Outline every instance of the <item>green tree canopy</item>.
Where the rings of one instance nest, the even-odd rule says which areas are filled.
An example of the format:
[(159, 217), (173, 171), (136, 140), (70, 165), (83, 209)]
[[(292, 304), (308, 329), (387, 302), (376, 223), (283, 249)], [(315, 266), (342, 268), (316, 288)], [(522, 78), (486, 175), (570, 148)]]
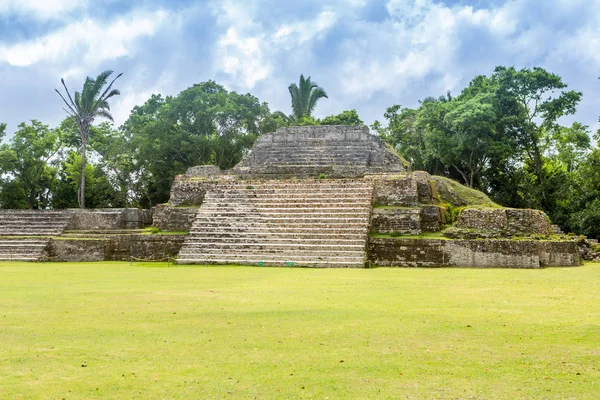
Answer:
[(58, 161), (56, 157), (60, 147), (59, 134), (37, 120), (33, 120), (28, 124), (22, 122), (9, 142), (0, 146), (0, 169), (3, 173), (0, 195), (0, 205), (4, 208), (47, 208), (51, 203), (51, 188), (56, 177), (56, 165)]
[(266, 103), (260, 103), (258, 99), (252, 95), (229, 92), (222, 86), (212, 81), (207, 81), (188, 88), (175, 97), (164, 97), (154, 94), (145, 104), (135, 107), (122, 128), (125, 138), (129, 141), (139, 181), (143, 183), (138, 188), (142, 204), (148, 206), (167, 201), (169, 197), (170, 188), (175, 175), (183, 173), (191, 166), (203, 164), (212, 164), (224, 169), (233, 167), (251, 147), (260, 134), (274, 131), (277, 125)]

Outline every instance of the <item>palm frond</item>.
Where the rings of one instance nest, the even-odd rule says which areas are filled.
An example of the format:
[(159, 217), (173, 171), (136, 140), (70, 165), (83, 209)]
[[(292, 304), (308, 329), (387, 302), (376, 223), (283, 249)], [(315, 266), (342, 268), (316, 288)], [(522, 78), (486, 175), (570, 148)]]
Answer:
[(310, 94), (307, 106), (309, 113), (310, 114), (311, 114), (315, 107), (318, 100), (322, 98), (328, 98), (327, 94), (324, 89), (321, 89), (323, 88), (316, 86), (318, 87), (313, 88)]
[(64, 109), (66, 110), (68, 114), (76, 115), (76, 111), (73, 108), (67, 101), (61, 93), (56, 88), (55, 91), (56, 91), (67, 106), (69, 110)]
[[(105, 97), (107, 94), (111, 89), (115, 81), (123, 75), (123, 73), (119, 73), (111, 82), (107, 88), (102, 94), (100, 97), (100, 99), (106, 99), (111, 96)], [(111, 72), (112, 74), (112, 71)]]
[(67, 87), (63, 78), (61, 78), (61, 82), (71, 103), (71, 105), (75, 106), (74, 101), (73, 103), (73, 98), (72, 98), (70, 93)]
[(99, 98), (98, 94), (99, 94), (102, 88), (103, 88), (107, 81), (109, 76), (114, 72), (110, 70), (108, 70), (101, 72), (94, 80), (94, 85), (92, 89), (95, 98)]
[(112, 122), (114, 121), (111, 113), (105, 110), (99, 110), (96, 114), (97, 116), (105, 118)]
[(312, 81), (310, 76), (306, 79), (301, 73), (298, 86), (294, 83), (289, 86), (290, 94), (292, 98), (292, 107), (293, 115), (298, 119), (304, 117), (302, 116), (310, 117), (319, 99), (324, 98), (328, 98), (327, 94), (316, 82)]

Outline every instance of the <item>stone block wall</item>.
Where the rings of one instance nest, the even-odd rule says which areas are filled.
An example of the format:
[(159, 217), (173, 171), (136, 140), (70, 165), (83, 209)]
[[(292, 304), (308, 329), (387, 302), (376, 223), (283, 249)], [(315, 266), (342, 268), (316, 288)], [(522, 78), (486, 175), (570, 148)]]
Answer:
[(365, 178), (374, 182), (374, 204), (379, 205), (410, 207), (414, 207), (423, 204), (437, 204), (437, 195), (429, 173), (418, 171), (398, 174), (374, 175)]
[(72, 215), (66, 229), (71, 230), (91, 230), (96, 229), (100, 230), (113, 229), (138, 229), (152, 224), (152, 211), (134, 208), (122, 208), (118, 209), (99, 209), (77, 210), (70, 210), (66, 211)]
[(171, 189), (169, 204), (176, 207), (179, 206), (184, 206), (201, 205), (202, 202), (207, 191), (215, 187), (218, 181), (201, 178), (185, 175), (176, 176)]
[(52, 239), (46, 249), (46, 256), (48, 260), (63, 262), (124, 261), (129, 261), (131, 256), (142, 259), (159, 260), (168, 257), (176, 257), (185, 239), (185, 235), (111, 235), (97, 238), (57, 239)]
[(217, 177), (222, 175), (224, 173), (217, 166), (211, 165), (202, 165), (198, 166), (189, 167), (185, 175), (192, 177)]
[(381, 238), (370, 238), (368, 245), (368, 260), (373, 264), (378, 266), (397, 267), (439, 267), (448, 266), (446, 255), (444, 249), (444, 241), (428, 239), (424, 240), (407, 239), (395, 238), (391, 239)]
[(424, 232), (438, 232), (442, 229), (442, 225), (446, 224), (448, 221), (447, 211), (445, 208), (431, 205), (433, 206), (421, 206), (421, 230)]
[(371, 218), (371, 232), (384, 234), (397, 233), (412, 235), (418, 235), (424, 232), (437, 232), (441, 230), (441, 226), (445, 223), (446, 213), (446, 209), (435, 206), (421, 206), (423, 207), (403, 208), (373, 208)]
[(458, 267), (491, 268), (535, 268), (561, 266), (566, 267), (580, 265), (578, 246), (575, 242), (544, 241), (490, 240), (450, 240), (428, 239), (376, 238), (371, 238), (368, 247), (368, 260), (375, 265), (397, 267)]
[(421, 234), (421, 210), (418, 208), (401, 208), (397, 209), (373, 209), (371, 219), (371, 231), (378, 233), (398, 233), (416, 235)]
[(468, 208), (462, 211), (459, 216), (455, 225), (459, 229), (452, 233), (459, 237), (460, 235), (460, 229), (467, 229), (483, 231), (492, 231), (498, 233), (498, 236), (503, 236), (507, 237), (514, 236), (541, 235), (552, 235), (551, 223), (545, 213), (539, 210), (523, 209)]
[(153, 226), (160, 228), (163, 231), (190, 231), (192, 225), (199, 208), (200, 207), (173, 207), (167, 204), (157, 205), (155, 209), (153, 219)]

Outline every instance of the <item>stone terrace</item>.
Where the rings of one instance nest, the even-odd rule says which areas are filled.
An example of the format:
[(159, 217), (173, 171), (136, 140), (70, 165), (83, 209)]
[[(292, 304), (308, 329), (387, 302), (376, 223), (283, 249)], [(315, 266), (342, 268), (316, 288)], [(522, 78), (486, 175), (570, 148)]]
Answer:
[(182, 264), (215, 264), (286, 265), (322, 267), (364, 267), (373, 188), (372, 183), (349, 180), (299, 180), (295, 181), (257, 181), (220, 184), (207, 192), (190, 233), (176, 261)]
[(0, 210), (0, 260), (39, 261), (42, 257), (51, 237), (57, 236), (61, 235), (69, 222), (72, 214), (62, 211), (30, 210)]

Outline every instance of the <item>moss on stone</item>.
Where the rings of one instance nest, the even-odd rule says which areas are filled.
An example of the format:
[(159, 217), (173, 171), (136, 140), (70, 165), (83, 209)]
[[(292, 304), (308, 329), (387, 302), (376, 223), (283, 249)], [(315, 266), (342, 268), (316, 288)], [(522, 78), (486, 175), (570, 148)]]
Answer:
[(439, 176), (432, 176), (439, 198), (440, 202), (449, 204), (454, 207), (477, 206), (481, 206), (493, 208), (502, 208), (501, 206), (495, 203), (485, 194), (477, 190), (469, 188), (451, 179)]

